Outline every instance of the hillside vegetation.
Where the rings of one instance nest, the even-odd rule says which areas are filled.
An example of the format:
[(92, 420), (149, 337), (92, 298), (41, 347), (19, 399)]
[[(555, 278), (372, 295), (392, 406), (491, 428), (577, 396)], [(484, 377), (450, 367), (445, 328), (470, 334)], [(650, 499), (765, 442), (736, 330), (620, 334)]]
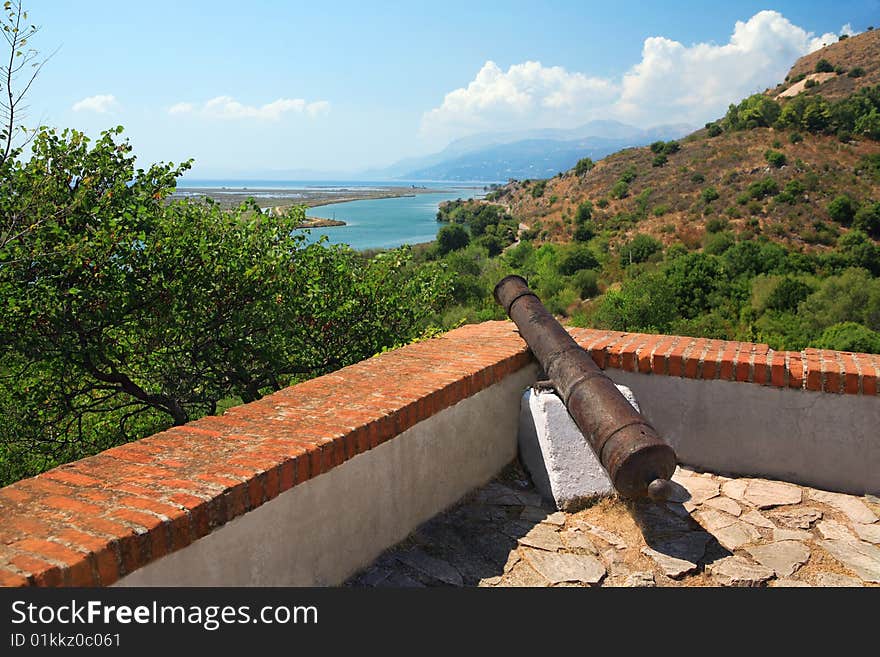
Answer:
[[(732, 105), (726, 115), (683, 139), (623, 150), (595, 163), (587, 157), (570, 170), (549, 179), (515, 181), (492, 190), (484, 201), (456, 202), (441, 208), (438, 220), (472, 227), (452, 251), (433, 249), (424, 257), (443, 260), (456, 274), (455, 304), (438, 320), (443, 325), (501, 316), (491, 298), (491, 287), (504, 273), (523, 273), (552, 311), (578, 325), (768, 342), (774, 348), (824, 347), (880, 353), (880, 106), (880, 32), (869, 32), (840, 41), (798, 60), (782, 85)], [(803, 92), (777, 99), (780, 93), (806, 80)], [(526, 225), (516, 238), (510, 226)]]

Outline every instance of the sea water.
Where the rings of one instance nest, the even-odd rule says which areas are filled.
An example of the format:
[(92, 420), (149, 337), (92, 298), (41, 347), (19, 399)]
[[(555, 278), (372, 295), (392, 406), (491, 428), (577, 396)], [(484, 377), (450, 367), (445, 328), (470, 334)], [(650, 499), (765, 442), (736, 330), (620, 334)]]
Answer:
[(483, 184), (434, 183), (395, 181), (385, 182), (315, 181), (252, 181), (230, 180), (192, 180), (180, 185), (179, 190), (194, 187), (240, 192), (244, 189), (254, 192), (256, 201), (268, 190), (290, 190), (290, 198), (295, 199), (296, 190), (318, 190), (343, 194), (349, 190), (379, 190), (390, 187), (401, 188), (413, 185), (438, 191), (413, 190), (413, 195), (393, 198), (360, 200), (316, 206), (307, 210), (307, 216), (341, 220), (346, 222), (345, 226), (309, 229), (305, 231), (309, 240), (315, 241), (324, 235), (331, 244), (347, 244), (356, 250), (393, 248), (405, 244), (417, 244), (434, 240), (440, 225), (435, 219), (440, 203), (447, 200), (473, 198), (485, 195)]

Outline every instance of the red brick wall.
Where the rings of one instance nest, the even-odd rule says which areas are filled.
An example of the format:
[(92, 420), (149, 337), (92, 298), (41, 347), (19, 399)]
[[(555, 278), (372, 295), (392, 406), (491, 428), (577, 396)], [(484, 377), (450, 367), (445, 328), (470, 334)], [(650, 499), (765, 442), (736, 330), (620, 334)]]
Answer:
[[(270, 500), (286, 490), (392, 438), (418, 422), (486, 388), (528, 364), (532, 358), (511, 322), (489, 322), (459, 328), (438, 338), (395, 350), (227, 411), (223, 416), (209, 417), (104, 452), (0, 489), (0, 585), (105, 586), (151, 561), (187, 545), (234, 518)], [(816, 350), (774, 352), (764, 345), (678, 337), (573, 329), (571, 333), (600, 366), (650, 374), (737, 381), (845, 394), (876, 395), (880, 356)]]

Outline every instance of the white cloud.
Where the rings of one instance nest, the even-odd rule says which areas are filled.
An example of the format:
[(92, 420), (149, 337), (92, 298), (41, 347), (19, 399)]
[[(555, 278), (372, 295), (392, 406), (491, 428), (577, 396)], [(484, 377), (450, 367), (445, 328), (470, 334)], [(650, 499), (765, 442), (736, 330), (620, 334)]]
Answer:
[(232, 120), (241, 119), (250, 119), (276, 121), (280, 120), (287, 113), (307, 114), (312, 117), (325, 113), (329, 110), (330, 105), (328, 101), (317, 101), (309, 103), (302, 99), (290, 99), (282, 98), (260, 106), (254, 106), (246, 105), (229, 96), (218, 96), (200, 105), (189, 102), (179, 102), (169, 108), (168, 113), (173, 115), (190, 114), (197, 114), (211, 118)]
[(176, 114), (184, 114), (193, 112), (195, 110), (195, 106), (191, 103), (187, 102), (179, 102), (169, 108), (168, 113), (173, 115)]
[(440, 107), (431, 110), (423, 116), (422, 129), (425, 133), (444, 133), (449, 136), (481, 130), (493, 130), (551, 126), (560, 127), (569, 126), (591, 108), (607, 104), (615, 95), (615, 85), (606, 80), (591, 77), (556, 66), (546, 67), (539, 62), (529, 61), (511, 66), (505, 73), (495, 62), (487, 61), (468, 86), (447, 93)]
[(652, 37), (645, 40), (641, 61), (623, 76), (622, 92), (615, 109), (621, 118), (634, 121), (699, 123), (721, 116), (730, 103), (782, 81), (792, 64), (801, 56), (837, 40), (837, 35), (829, 33), (817, 37), (792, 23), (777, 11), (764, 10), (744, 22), (738, 20), (728, 43), (721, 45), (699, 43), (688, 46), (663, 37)]
[(99, 113), (107, 113), (117, 108), (119, 104), (113, 95), (105, 94), (107, 95), (97, 95), (85, 98), (73, 104), (72, 111), (91, 111)]
[[(796, 59), (823, 46), (837, 41), (838, 35), (831, 32), (817, 36), (793, 24), (777, 11), (760, 11), (746, 21), (737, 21), (729, 40), (726, 44), (699, 43), (688, 45), (660, 36), (645, 39), (641, 60), (619, 80), (597, 78), (530, 61), (512, 66), (505, 72), (489, 60), (467, 86), (448, 92), (441, 105), (425, 113), (422, 119), (422, 132), (425, 136), (452, 138), (476, 132), (552, 127), (573, 127), (594, 119), (614, 118), (644, 126), (682, 122), (698, 125), (723, 115), (729, 104), (781, 82)], [(853, 34), (851, 25), (843, 25), (840, 34)]]

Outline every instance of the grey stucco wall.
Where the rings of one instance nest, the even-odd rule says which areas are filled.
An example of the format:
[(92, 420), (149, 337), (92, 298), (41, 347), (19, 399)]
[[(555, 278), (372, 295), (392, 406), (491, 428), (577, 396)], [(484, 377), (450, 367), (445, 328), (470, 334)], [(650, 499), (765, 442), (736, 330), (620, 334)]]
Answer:
[(852, 494), (880, 494), (880, 397), (826, 393), (716, 380), (702, 380), (644, 374), (609, 369), (605, 372), (616, 382), (632, 387), (639, 402), (642, 412), (676, 451), (680, 462), (721, 473), (764, 476)]

